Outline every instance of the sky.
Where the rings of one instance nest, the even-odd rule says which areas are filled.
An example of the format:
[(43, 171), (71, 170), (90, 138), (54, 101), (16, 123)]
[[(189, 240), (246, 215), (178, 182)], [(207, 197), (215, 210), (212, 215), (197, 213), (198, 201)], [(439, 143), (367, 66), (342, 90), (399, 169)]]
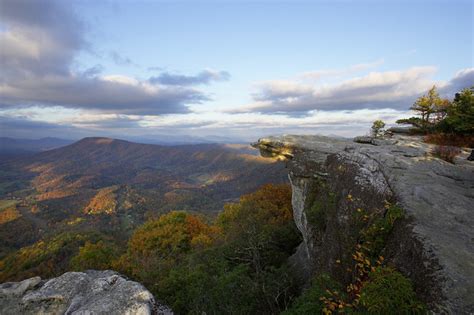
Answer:
[(127, 139), (205, 139), (209, 141), (253, 141), (262, 136), (288, 133), (334, 135), (348, 137), (367, 133), (374, 120), (381, 119), (391, 126), (397, 119), (411, 115), (409, 108), (416, 99), (435, 84), (443, 97), (452, 98), (455, 92), (474, 84), (473, 56), (474, 2), (465, 0), (427, 1), (229, 1), (132, 1), (0, 0), (0, 136), (23, 138), (55, 137), (73, 139), (89, 136), (104, 136)]

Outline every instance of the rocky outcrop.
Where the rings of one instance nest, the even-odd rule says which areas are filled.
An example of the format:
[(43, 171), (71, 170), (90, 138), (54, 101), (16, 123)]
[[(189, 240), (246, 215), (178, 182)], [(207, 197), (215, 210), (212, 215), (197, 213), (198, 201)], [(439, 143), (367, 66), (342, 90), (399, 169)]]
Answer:
[(286, 160), (293, 191), (293, 206), (295, 222), (302, 233), (304, 241), (293, 258), (294, 263), (303, 273), (306, 280), (310, 274), (326, 272), (342, 282), (347, 281), (348, 274), (343, 271), (350, 266), (351, 255), (360, 235), (360, 226), (354, 214), (362, 210), (369, 216), (377, 215), (383, 216), (387, 203), (396, 203), (404, 210), (405, 218), (397, 221), (383, 249), (387, 264), (392, 265), (413, 281), (418, 296), (436, 313), (450, 313), (461, 314), (474, 313), (474, 164), (466, 159), (470, 152), (464, 151), (452, 164), (431, 156), (432, 145), (424, 143), (417, 136), (397, 135), (388, 141), (360, 138), (358, 142), (317, 136), (286, 136), (261, 138), (254, 146), (259, 148), (263, 156)]
[(31, 278), (20, 282), (13, 282), (0, 284), (0, 314), (6, 314), (152, 314), (173, 314), (166, 306), (158, 304), (151, 293), (141, 284), (126, 279), (117, 273), (109, 270), (105, 271), (88, 270), (84, 272), (68, 272), (58, 277), (45, 281), (38, 277)]

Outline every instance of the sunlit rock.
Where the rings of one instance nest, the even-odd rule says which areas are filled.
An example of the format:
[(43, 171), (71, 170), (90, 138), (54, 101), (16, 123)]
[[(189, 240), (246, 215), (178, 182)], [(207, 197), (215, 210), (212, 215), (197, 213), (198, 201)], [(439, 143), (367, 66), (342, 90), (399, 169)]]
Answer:
[(0, 284), (0, 314), (7, 314), (131, 314), (137, 315), (158, 314), (167, 315), (172, 313), (170, 309), (156, 302), (152, 294), (141, 284), (128, 280), (114, 271), (99, 271), (90, 270), (83, 272), (68, 272), (56, 278), (44, 281), (37, 277), (18, 282), (13, 282)]

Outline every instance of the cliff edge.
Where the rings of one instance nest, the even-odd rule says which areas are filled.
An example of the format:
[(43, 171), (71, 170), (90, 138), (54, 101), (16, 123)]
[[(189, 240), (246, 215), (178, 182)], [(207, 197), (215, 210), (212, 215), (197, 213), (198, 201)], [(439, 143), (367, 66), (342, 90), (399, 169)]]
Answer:
[(385, 263), (395, 267), (413, 282), (417, 295), (436, 313), (474, 313), (474, 163), (467, 160), (468, 151), (463, 151), (452, 164), (437, 158), (430, 154), (433, 146), (422, 142), (419, 136), (397, 135), (387, 140), (368, 139), (365, 144), (347, 140), (316, 136), (285, 135), (263, 138), (253, 145), (260, 149), (262, 156), (277, 158), (286, 161), (293, 192), (292, 200), (295, 220), (304, 240), (293, 259), (295, 264), (306, 278), (311, 274), (328, 273), (343, 283), (350, 277), (344, 270), (349, 267), (354, 246), (359, 243), (361, 226), (357, 213), (363, 211), (363, 219), (384, 215), (387, 203), (396, 203), (404, 212), (403, 218), (396, 221), (384, 245), (383, 252)]

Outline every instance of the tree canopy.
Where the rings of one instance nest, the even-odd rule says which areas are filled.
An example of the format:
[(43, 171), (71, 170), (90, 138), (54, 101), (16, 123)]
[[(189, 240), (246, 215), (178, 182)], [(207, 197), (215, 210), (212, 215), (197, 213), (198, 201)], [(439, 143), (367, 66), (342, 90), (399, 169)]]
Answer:
[(470, 135), (474, 134), (474, 87), (464, 89), (455, 95), (453, 102), (445, 98), (441, 98), (435, 85), (428, 92), (417, 99), (410, 109), (416, 112), (418, 116), (397, 120), (398, 124), (409, 124), (415, 127), (420, 131), (425, 133), (429, 132), (432, 133), (441, 132), (459, 135)]
[(419, 97), (410, 108), (412, 111), (416, 112), (419, 117), (411, 117), (407, 119), (401, 119), (397, 121), (397, 123), (404, 124), (410, 124), (424, 131), (428, 130), (445, 117), (447, 109), (450, 105), (449, 100), (440, 97), (436, 86), (433, 86), (426, 94)]
[(290, 302), (295, 286), (291, 274), (286, 265), (287, 258), (292, 254), (301, 240), (293, 220), (291, 204), (291, 191), (288, 185), (266, 185), (254, 193), (242, 196), (239, 202), (225, 205), (223, 212), (219, 214), (214, 223), (208, 223), (201, 217), (183, 212), (172, 212), (157, 219), (151, 220), (135, 231), (129, 242), (127, 252), (116, 262), (116, 268), (143, 283), (178, 314), (196, 313), (221, 314), (258, 314), (278, 313), (287, 307)]

